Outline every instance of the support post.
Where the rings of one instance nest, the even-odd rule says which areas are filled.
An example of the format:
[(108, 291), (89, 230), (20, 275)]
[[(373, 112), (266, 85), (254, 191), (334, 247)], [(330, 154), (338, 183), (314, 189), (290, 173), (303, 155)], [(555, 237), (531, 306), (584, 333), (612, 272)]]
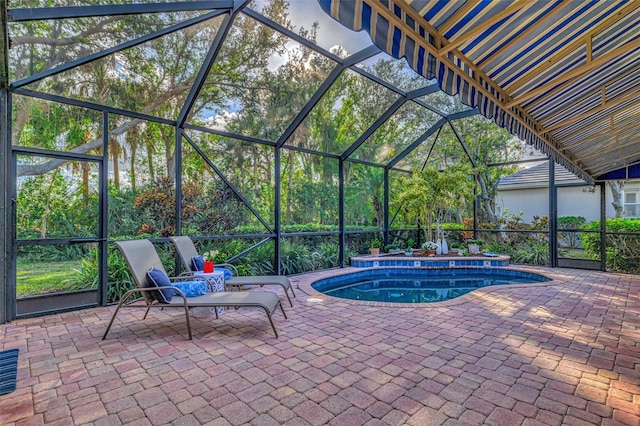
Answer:
[(478, 183), (477, 175), (474, 175), (474, 179), (475, 183), (474, 187), (474, 191), (473, 214), (473, 239), (478, 239), (477, 232), (478, 234), (478, 213), (479, 207), (478, 209), (479, 200), (478, 193), (477, 189)]
[(274, 226), (275, 230), (274, 253), (274, 270), (277, 275), (281, 275), (281, 258), (280, 247), (282, 230), (281, 229), (281, 148), (274, 147), (274, 176), (275, 180), (274, 191)]
[(549, 233), (549, 267), (557, 267), (558, 263), (557, 258), (557, 250), (558, 246), (557, 241), (557, 188), (555, 182), (555, 161), (549, 156)]
[[(181, 236), (182, 234), (182, 175), (182, 129), (178, 127), (175, 130), (175, 145), (174, 149), (175, 171), (174, 181), (175, 185), (175, 192), (176, 224), (175, 235)], [(181, 260), (176, 252), (174, 258), (176, 276), (181, 269)]]
[(98, 243), (98, 279), (99, 283), (98, 298), (98, 304), (101, 306), (106, 306), (108, 302), (108, 183), (109, 153), (108, 149), (109, 143), (109, 113), (103, 110), (102, 115), (102, 132), (103, 136), (102, 145), (102, 160), (99, 164), (99, 184), (100, 188), (99, 195), (99, 213), (98, 224), (99, 228)]
[(607, 258), (606, 253), (606, 236), (607, 238), (606, 229), (606, 187), (605, 182), (599, 182), (600, 190), (600, 253), (601, 262), (600, 269), (602, 271), (606, 271)]
[(0, 90), (0, 181), (4, 182), (0, 204), (0, 215), (2, 223), (0, 229), (0, 324), (10, 322), (14, 315), (13, 309), (15, 297), (14, 285), (15, 281), (12, 276), (12, 243), (15, 230), (13, 226), (13, 208), (11, 195), (13, 191), (8, 182), (14, 182), (10, 175), (11, 165), (11, 149), (8, 110), (8, 91), (3, 86)]
[(0, 142), (0, 182), (3, 182), (3, 189), (0, 198), (0, 218), (2, 222), (0, 228), (0, 324), (11, 321), (15, 315), (15, 274), (12, 267), (13, 257), (13, 244), (15, 232), (12, 196), (15, 185), (9, 185), (16, 182), (10, 171), (12, 168), (10, 103), (8, 88), (8, 54), (9, 44), (7, 24), (7, 16), (8, 0), (0, 0)]
[(345, 268), (346, 236), (345, 232), (344, 209), (345, 196), (344, 189), (345, 184), (344, 179), (345, 179), (344, 170), (344, 160), (338, 158), (339, 180), (339, 197), (338, 201), (339, 203), (338, 207), (339, 211), (339, 229), (340, 233), (339, 238), (339, 263), (341, 268)]

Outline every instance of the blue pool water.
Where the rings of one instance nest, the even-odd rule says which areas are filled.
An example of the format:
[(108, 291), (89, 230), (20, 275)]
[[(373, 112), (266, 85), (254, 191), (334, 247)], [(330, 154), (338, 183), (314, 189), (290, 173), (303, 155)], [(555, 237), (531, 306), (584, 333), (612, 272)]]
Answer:
[(321, 280), (311, 284), (315, 290), (330, 296), (354, 300), (405, 303), (421, 303), (442, 301), (452, 299), (482, 287), (509, 284), (534, 283), (550, 281), (550, 279), (540, 275), (516, 270), (493, 268), (444, 268), (440, 269), (375, 269), (353, 273)]

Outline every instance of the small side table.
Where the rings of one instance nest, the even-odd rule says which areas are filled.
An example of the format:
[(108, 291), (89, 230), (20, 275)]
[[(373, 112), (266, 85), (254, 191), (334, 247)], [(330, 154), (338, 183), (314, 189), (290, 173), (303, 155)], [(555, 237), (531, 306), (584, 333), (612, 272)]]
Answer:
[[(216, 271), (209, 273), (205, 273), (201, 271), (197, 271), (193, 273), (195, 277), (200, 277), (205, 279), (207, 283), (208, 289), (211, 292), (221, 292), (225, 290), (225, 285), (224, 275), (223, 271)], [(217, 307), (218, 316), (224, 312), (224, 307)]]

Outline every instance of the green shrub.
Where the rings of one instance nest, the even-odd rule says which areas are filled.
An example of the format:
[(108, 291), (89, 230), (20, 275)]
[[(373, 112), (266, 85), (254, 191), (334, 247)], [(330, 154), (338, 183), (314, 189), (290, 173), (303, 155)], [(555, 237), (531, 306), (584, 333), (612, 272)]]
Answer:
[[(586, 219), (581, 216), (564, 216), (558, 218), (558, 229), (579, 229), (586, 223)], [(559, 232), (559, 239), (563, 242), (565, 247), (574, 248), (579, 248), (580, 242), (579, 233), (570, 231), (568, 232)]]
[[(108, 283), (107, 290), (107, 301), (110, 303), (118, 301), (125, 292), (135, 287), (135, 284), (125, 260), (115, 245), (108, 245), (107, 266)], [(87, 259), (83, 259), (80, 268), (75, 270), (73, 274), (67, 280), (70, 289), (98, 288), (98, 269), (97, 248), (94, 248), (91, 252)]]
[(281, 260), (281, 273), (285, 275), (295, 274), (314, 270), (314, 263), (312, 257), (312, 253), (306, 245), (288, 240), (284, 240), (280, 246)]
[[(640, 219), (636, 218), (631, 219), (619, 218), (606, 219), (607, 237), (605, 251), (606, 249), (606, 270), (627, 273), (636, 273), (640, 272), (640, 235), (613, 235), (608, 233), (640, 232)], [(600, 254), (601, 241), (599, 232), (582, 232), (580, 238), (585, 252), (593, 259), (600, 259)], [(584, 229), (598, 231), (600, 228), (600, 221), (593, 221), (585, 224)]]
[(511, 261), (515, 263), (520, 263), (532, 265), (549, 265), (549, 246), (547, 242), (537, 241), (532, 242), (522, 243), (515, 247), (515, 249), (511, 254)]

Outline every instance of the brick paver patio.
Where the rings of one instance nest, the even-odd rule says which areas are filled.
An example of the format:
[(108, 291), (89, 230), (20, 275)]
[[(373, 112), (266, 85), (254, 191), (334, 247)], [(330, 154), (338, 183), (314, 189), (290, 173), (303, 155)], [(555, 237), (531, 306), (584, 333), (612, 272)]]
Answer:
[(615, 424), (640, 425), (640, 277), (584, 271), (536, 269), (555, 278), (549, 285), (489, 288), (477, 291), (454, 301), (417, 307), (383, 307), (356, 305), (319, 296), (308, 290), (308, 277), (294, 277), (294, 286), (310, 293), (297, 292), (294, 308), (287, 308), (288, 321), (277, 313), (274, 318), (281, 336), (276, 340), (262, 312), (248, 309), (226, 312), (219, 321), (206, 316), (193, 319), (194, 341), (188, 341), (181, 313), (153, 311), (141, 322), (142, 310), (122, 311), (106, 341), (99, 340), (114, 308), (101, 308), (23, 320), (0, 326), (0, 349), (20, 348), (17, 391), (0, 397), (0, 424), (191, 425), (282, 425), (428, 425), (433, 424), (558, 425)]

